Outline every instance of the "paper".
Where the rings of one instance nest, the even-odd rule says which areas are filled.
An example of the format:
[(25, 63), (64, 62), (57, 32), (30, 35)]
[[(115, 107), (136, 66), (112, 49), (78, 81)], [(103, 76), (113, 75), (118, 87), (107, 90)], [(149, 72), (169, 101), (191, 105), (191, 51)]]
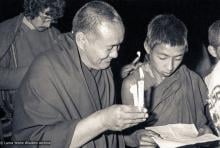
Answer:
[(132, 94), (133, 95), (133, 99), (134, 105), (140, 107), (144, 107), (144, 73), (142, 68), (140, 66), (139, 71), (139, 72), (141, 80), (138, 81), (137, 84), (134, 84), (130, 86), (130, 90), (129, 90)]
[(220, 137), (218, 137), (212, 134), (205, 134), (200, 136), (196, 136), (198, 135), (198, 132), (194, 124), (170, 124), (163, 126), (147, 127), (145, 128), (157, 132), (155, 133), (159, 133), (162, 138), (153, 138), (160, 148), (175, 148), (177, 147), (191, 145), (196, 144), (209, 142), (216, 141), (220, 140)]

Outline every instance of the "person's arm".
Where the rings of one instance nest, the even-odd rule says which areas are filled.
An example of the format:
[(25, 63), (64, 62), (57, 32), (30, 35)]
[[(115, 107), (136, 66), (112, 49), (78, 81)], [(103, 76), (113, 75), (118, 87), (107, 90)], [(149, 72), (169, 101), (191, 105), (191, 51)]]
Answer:
[(73, 135), (72, 140), (70, 147), (71, 148), (79, 147), (86, 143), (87, 142), (105, 131), (109, 130), (116, 131), (122, 131), (122, 130), (133, 126), (144, 121), (145, 121), (148, 116), (149, 115), (145, 112), (148, 110), (144, 109), (141, 109), (141, 110), (137, 107), (126, 105), (114, 105), (112, 106), (94, 113), (88, 117), (81, 120), (77, 124)]
[(17, 69), (7, 68), (0, 67), (0, 89), (4, 90), (5, 88), (5, 90), (10, 89), (17, 89), (19, 86), (24, 76), (28, 69), (28, 67), (16, 68)]
[(131, 85), (135, 84), (135, 81), (130, 78), (132, 77), (128, 77), (124, 79), (122, 83), (121, 94), (122, 105), (123, 104), (130, 105), (134, 105), (133, 95), (131, 94), (130, 89)]

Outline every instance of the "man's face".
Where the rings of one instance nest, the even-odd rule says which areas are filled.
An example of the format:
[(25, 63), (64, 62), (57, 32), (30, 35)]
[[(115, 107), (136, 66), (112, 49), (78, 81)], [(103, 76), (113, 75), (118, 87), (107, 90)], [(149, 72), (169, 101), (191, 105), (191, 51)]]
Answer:
[(46, 8), (43, 12), (39, 12), (39, 16), (38, 16), (31, 20), (33, 26), (39, 31), (43, 31), (47, 29), (51, 26), (51, 23), (55, 20), (50, 16), (46, 14), (49, 12), (49, 8)]
[(89, 68), (98, 69), (104, 69), (109, 67), (110, 63), (113, 58), (117, 58), (119, 49), (122, 42), (124, 38), (124, 27), (122, 24), (118, 23), (107, 22), (103, 22), (103, 23), (97, 26), (97, 31), (90, 33), (86, 35), (87, 41), (85, 45), (85, 50), (86, 60)]
[(185, 51), (185, 46), (171, 46), (168, 44), (158, 44), (152, 49), (151, 49), (149, 54), (150, 56), (150, 64), (155, 72), (162, 78), (168, 77), (173, 74), (173, 73), (177, 68), (180, 64), (182, 62)]

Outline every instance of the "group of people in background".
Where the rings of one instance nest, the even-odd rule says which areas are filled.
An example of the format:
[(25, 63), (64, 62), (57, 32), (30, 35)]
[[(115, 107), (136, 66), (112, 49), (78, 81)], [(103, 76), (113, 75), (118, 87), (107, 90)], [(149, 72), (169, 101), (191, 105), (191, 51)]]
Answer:
[[(143, 46), (146, 52), (144, 61), (131, 63), (121, 70), (123, 80), (121, 92), (121, 104), (115, 104), (117, 98), (110, 64), (113, 59), (118, 57), (118, 52), (123, 41), (126, 30), (121, 17), (113, 7), (104, 1), (91, 1), (82, 6), (76, 13), (73, 19), (71, 33), (61, 33), (50, 25), (64, 14), (65, 0), (24, 0), (24, 13), (0, 24), (0, 100), (1, 110), (5, 113), (1, 119), (1, 141), (50, 141), (45, 145), (36, 144), (28, 145), (10, 145), (14, 147), (30, 147), (73, 148), (77, 147), (94, 148), (122, 148), (127, 146), (132, 147), (158, 147), (152, 137), (161, 137), (158, 133), (145, 129), (145, 127), (179, 123), (194, 124), (200, 135), (211, 133), (219, 135), (220, 125), (220, 77), (220, 65), (218, 61), (220, 57), (220, 21), (213, 22), (208, 31), (209, 42), (208, 51), (216, 60), (216, 64), (208, 75), (203, 78), (189, 69), (182, 62), (185, 54), (189, 49), (187, 39), (188, 30), (183, 22), (172, 14), (160, 14), (154, 17), (148, 24), (146, 37), (143, 42)], [(129, 87), (141, 80), (139, 68), (143, 69), (144, 79), (144, 107), (136, 107)]]

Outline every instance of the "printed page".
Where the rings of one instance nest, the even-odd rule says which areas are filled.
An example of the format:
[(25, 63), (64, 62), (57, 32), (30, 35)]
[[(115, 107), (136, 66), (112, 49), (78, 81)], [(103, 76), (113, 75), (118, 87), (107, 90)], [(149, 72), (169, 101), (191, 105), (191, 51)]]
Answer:
[(198, 132), (194, 124), (170, 124), (163, 126), (147, 127), (145, 128), (154, 131), (158, 133), (159, 133), (162, 138), (154, 138), (155, 142), (159, 145), (160, 148), (173, 148), (182, 146), (191, 145), (195, 144), (208, 142), (220, 140), (220, 137), (218, 137), (212, 134), (205, 134), (200, 136), (196, 136), (198, 135)]

